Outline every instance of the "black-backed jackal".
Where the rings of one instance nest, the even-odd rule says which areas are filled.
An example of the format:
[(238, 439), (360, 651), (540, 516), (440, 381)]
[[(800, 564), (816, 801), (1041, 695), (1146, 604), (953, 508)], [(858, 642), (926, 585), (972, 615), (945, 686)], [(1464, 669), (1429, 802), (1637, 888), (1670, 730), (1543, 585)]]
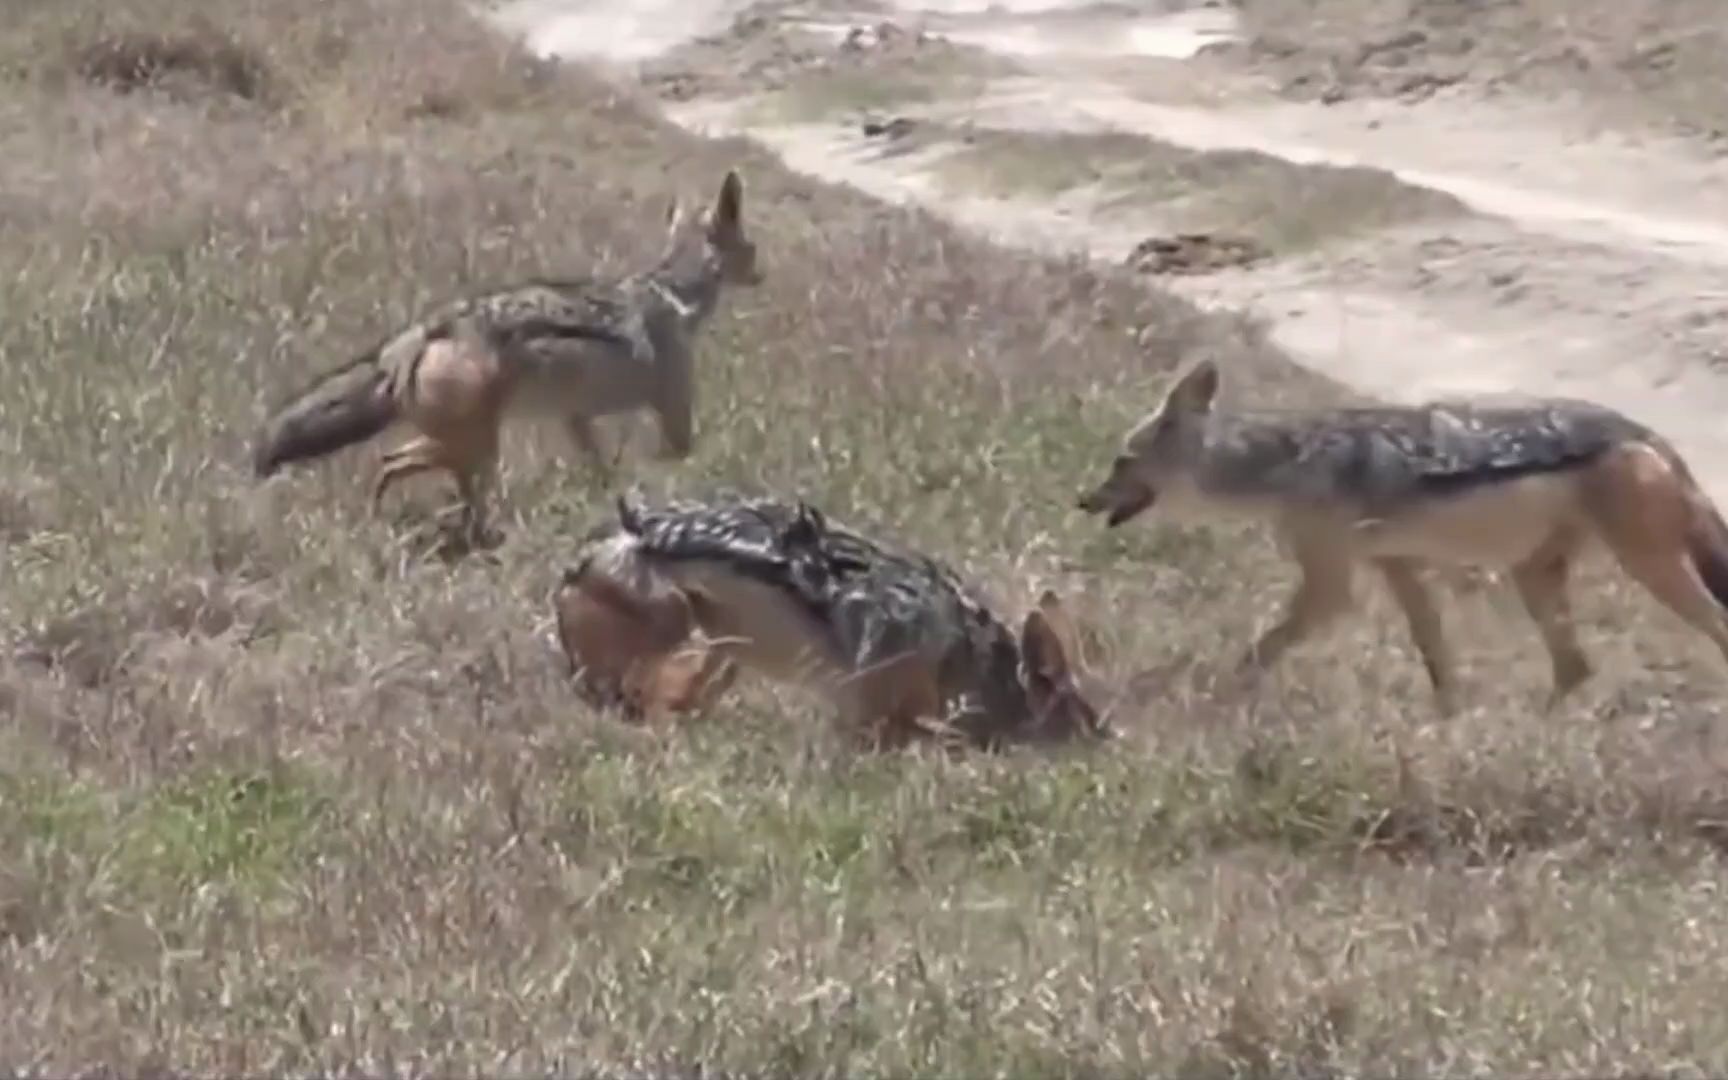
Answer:
[(1364, 561), (1378, 567), (1406, 618), (1443, 712), (1455, 707), (1452, 664), (1438, 613), (1417, 572), (1422, 563), (1451, 563), (1507, 570), (1548, 651), (1552, 666), (1551, 709), (1591, 673), (1572, 624), (1566, 588), (1569, 572), (1588, 540), (1601, 540), (1625, 571), (1728, 656), (1728, 528), (1675, 450), (1656, 433), (1609, 408), (1571, 399), (1469, 399), (1412, 406), (1240, 412), (1214, 406), (1221, 375), (1206, 361), (1179, 378), (1155, 411), (1132, 430), (1105, 478), (1079, 498), (1078, 508), (1119, 526), (1156, 504), (1180, 516), (1244, 514), (1269, 520), (1301, 568), (1301, 581), (1282, 618), (1256, 641), (1241, 663), (1245, 673), (1265, 669), (1300, 640), (1350, 608), (1353, 570)]
[[(653, 670), (693, 626), (702, 633), (702, 650), (778, 681), (814, 688), (832, 702), (850, 732), (893, 746), (928, 735), (987, 746), (1110, 734), (1077, 682), (1075, 632), (1057, 597), (1047, 591), (1015, 635), (947, 567), (927, 557), (893, 549), (834, 522), (803, 501), (727, 498), (709, 502), (677, 502), (653, 509), (620, 499), (617, 524), (590, 538), (564, 580), (564, 595), (589, 593), (615, 608), (634, 608), (633, 625), (658, 630), (657, 644), (641, 659)], [(616, 671), (616, 663), (605, 659), (597, 667)]]
[(755, 246), (743, 229), (741, 180), (728, 171), (713, 207), (688, 218), (674, 201), (665, 255), (649, 270), (617, 280), (543, 280), (450, 303), (295, 395), (266, 422), (254, 450), (254, 472), (266, 477), (287, 463), (318, 457), (378, 435), (400, 420), (416, 429), (417, 437), (385, 455), (373, 489), (374, 508), (394, 482), (423, 471), (444, 469), (454, 477), (473, 527), (482, 528), (487, 494), (497, 464), (501, 427), (509, 415), (535, 414), (563, 419), (574, 442), (604, 476), (610, 474), (597, 443), (595, 418), (647, 408), (658, 416), (664, 458), (683, 459), (693, 450), (693, 341), (729, 284), (753, 285), (762, 281)]

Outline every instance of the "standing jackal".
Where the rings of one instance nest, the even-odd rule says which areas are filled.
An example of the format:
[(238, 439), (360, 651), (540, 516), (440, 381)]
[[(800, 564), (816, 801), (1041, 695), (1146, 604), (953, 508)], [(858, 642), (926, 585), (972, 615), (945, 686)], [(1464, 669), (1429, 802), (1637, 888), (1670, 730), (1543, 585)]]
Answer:
[[(634, 626), (660, 629), (657, 646), (647, 646), (641, 662), (653, 671), (692, 627), (700, 629), (713, 659), (690, 666), (710, 672), (726, 659), (782, 682), (813, 687), (829, 698), (852, 733), (897, 746), (925, 734), (956, 735), (976, 745), (1053, 741), (1110, 734), (1076, 682), (1074, 633), (1058, 599), (1046, 592), (1016, 636), (943, 565), (925, 556), (896, 551), (828, 519), (803, 501), (729, 498), (713, 502), (679, 502), (651, 509), (620, 498), (617, 525), (591, 539), (564, 578), (564, 592), (589, 593), (617, 609), (632, 608)], [(573, 649), (572, 666), (588, 666)], [(581, 644), (565, 633), (566, 649)], [(566, 601), (560, 612), (581, 610)], [(615, 658), (600, 665), (616, 671)]]
[(1728, 529), (1675, 450), (1660, 436), (1608, 407), (1570, 399), (1432, 402), (1421, 406), (1232, 412), (1214, 407), (1221, 375), (1206, 361), (1179, 379), (1155, 411), (1132, 430), (1105, 480), (1079, 498), (1078, 507), (1117, 527), (1157, 503), (1181, 513), (1233, 512), (1268, 518), (1300, 566), (1302, 579), (1281, 620), (1260, 637), (1241, 662), (1244, 673), (1269, 667), (1290, 647), (1351, 607), (1352, 569), (1365, 560), (1380, 569), (1407, 620), (1443, 712), (1454, 708), (1452, 667), (1439, 616), (1416, 570), (1426, 561), (1506, 568), (1550, 655), (1553, 680), (1550, 709), (1591, 673), (1573, 628), (1566, 591), (1567, 574), (1588, 540), (1602, 541), (1625, 571), (1728, 656)]
[(452, 473), (474, 528), (480, 528), (498, 456), (500, 429), (508, 414), (562, 417), (576, 446), (607, 476), (593, 422), (597, 417), (647, 408), (658, 415), (664, 458), (683, 459), (693, 450), (693, 341), (729, 284), (754, 285), (761, 281), (755, 245), (746, 236), (742, 216), (742, 184), (736, 172), (726, 173), (714, 206), (691, 219), (673, 202), (664, 256), (648, 271), (609, 282), (592, 279), (535, 281), (507, 290), (451, 302), (295, 396), (267, 422), (254, 452), (255, 472), (266, 477), (286, 463), (322, 456), (379, 434), (400, 419), (414, 426), (419, 436), (385, 455), (371, 498), (375, 509), (393, 482), (430, 469)]

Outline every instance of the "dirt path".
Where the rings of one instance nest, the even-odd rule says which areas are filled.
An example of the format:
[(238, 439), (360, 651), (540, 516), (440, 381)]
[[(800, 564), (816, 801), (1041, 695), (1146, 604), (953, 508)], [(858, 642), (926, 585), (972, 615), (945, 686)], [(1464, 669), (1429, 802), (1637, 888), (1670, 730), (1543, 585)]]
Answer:
[[(634, 63), (678, 49), (695, 73), (667, 105), (670, 116), (695, 130), (748, 134), (774, 149), (794, 168), (894, 199), (913, 199), (1005, 240), (1123, 259), (1143, 237), (1228, 226), (1269, 246), (1269, 259), (1162, 279), (1200, 304), (1251, 308), (1269, 319), (1275, 339), (1304, 365), (1379, 395), (1408, 401), (1458, 391), (1562, 392), (1608, 401), (1663, 431), (1690, 457), (1715, 497), (1728, 503), (1728, 167), (1704, 146), (1646, 132), (1608, 131), (1584, 109), (1442, 91), (1413, 104), (1383, 98), (1306, 104), (1280, 98), (1271, 81), (1199, 50), (1231, 34), (1230, 12), (1216, 5), (1152, 11), (1126, 4), (907, 2), (870, 13), (781, 5), (774, 17), (694, 47), (676, 40), (725, 28), (744, 5), (684, 0), (684, 18), (595, 15), (620, 5), (524, 0), (506, 14), (540, 48)], [(1013, 64), (997, 71), (965, 58), (899, 60), (920, 30)], [(1347, 166), (1386, 170), (1381, 188), (1455, 199), (1451, 213), (1401, 194), (1369, 216), (1360, 204), (1383, 196)], [(845, 53), (850, 68), (821, 82), (797, 82), (813, 55)], [(993, 153), (957, 182), (954, 165), (977, 150), (978, 128), (989, 130)], [(864, 135), (860, 119), (905, 119), (908, 138)], [(700, 78), (735, 56), (750, 60), (744, 82)], [(907, 29), (892, 40), (852, 31), (887, 19)], [(896, 57), (868, 81), (870, 50)], [(1070, 167), (1079, 150), (1099, 158), (1082, 170)], [(1110, 180), (1127, 168), (1132, 184)]]

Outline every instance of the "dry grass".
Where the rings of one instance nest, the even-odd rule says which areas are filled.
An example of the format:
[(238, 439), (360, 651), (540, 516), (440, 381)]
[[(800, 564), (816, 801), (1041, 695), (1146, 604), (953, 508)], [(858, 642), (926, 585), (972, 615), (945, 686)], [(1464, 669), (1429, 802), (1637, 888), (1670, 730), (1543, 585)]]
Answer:
[[(1386, 603), (1297, 656), (1255, 701), (1208, 690), (1213, 659), (1240, 645), (1289, 576), (1256, 534), (1151, 528), (1106, 536), (1067, 505), (1179, 360), (1220, 357), (1237, 393), (1286, 400), (1337, 396), (1293, 374), (1241, 321), (1198, 313), (1125, 277), (988, 249), (920, 215), (791, 178), (745, 147), (686, 139), (576, 72), (540, 70), (423, 0), (225, 6), (213, 29), (183, 0), (162, 0), (136, 17), (165, 42), (215, 32), (257, 61), (275, 95), (267, 104), (88, 85), (76, 58), (137, 31), (94, 2), (5, 2), (8, 92), (0, 102), (0, 366), (8, 375), (0, 434), (0, 613), (9, 641), (0, 668), (0, 1071), (341, 1072), (831, 1075), (1701, 1075), (1728, 1069), (1728, 939), (1717, 860), (1727, 817), (1719, 674), (1699, 645), (1629, 591), (1590, 580), (1581, 607), (1604, 674), (1596, 697), (1563, 717), (1534, 717), (1547, 672), (1504, 593), (1469, 593), (1450, 606), (1475, 697), (1456, 723), (1432, 726), (1419, 670)], [(243, 447), (266, 403), (439, 297), (518, 274), (632, 266), (648, 255), (668, 195), (702, 196), (729, 165), (741, 165), (770, 283), (729, 306), (704, 344), (698, 458), (678, 470), (636, 465), (651, 489), (697, 493), (725, 483), (795, 492), (955, 560), (1017, 613), (1043, 581), (1061, 586), (1089, 626), (1101, 692), (1128, 737), (1106, 754), (951, 761), (842, 753), (801, 698), (752, 687), (708, 722), (658, 735), (586, 715), (543, 649), (547, 598), (574, 536), (608, 507), (555, 436), (511, 437), (500, 550), (449, 566), (417, 556), (396, 525), (367, 515), (358, 478), (376, 449), (256, 486)]]

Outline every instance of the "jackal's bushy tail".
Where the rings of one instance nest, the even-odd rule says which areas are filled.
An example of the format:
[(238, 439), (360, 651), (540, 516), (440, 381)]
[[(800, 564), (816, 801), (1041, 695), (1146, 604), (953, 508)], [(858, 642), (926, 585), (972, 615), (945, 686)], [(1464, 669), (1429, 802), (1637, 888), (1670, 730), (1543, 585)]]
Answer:
[(265, 424), (253, 453), (254, 472), (260, 477), (268, 476), (284, 464), (328, 454), (382, 433), (398, 416), (398, 407), (386, 384), (386, 374), (380, 362), (381, 350), (374, 350), (322, 375), (279, 409)]

